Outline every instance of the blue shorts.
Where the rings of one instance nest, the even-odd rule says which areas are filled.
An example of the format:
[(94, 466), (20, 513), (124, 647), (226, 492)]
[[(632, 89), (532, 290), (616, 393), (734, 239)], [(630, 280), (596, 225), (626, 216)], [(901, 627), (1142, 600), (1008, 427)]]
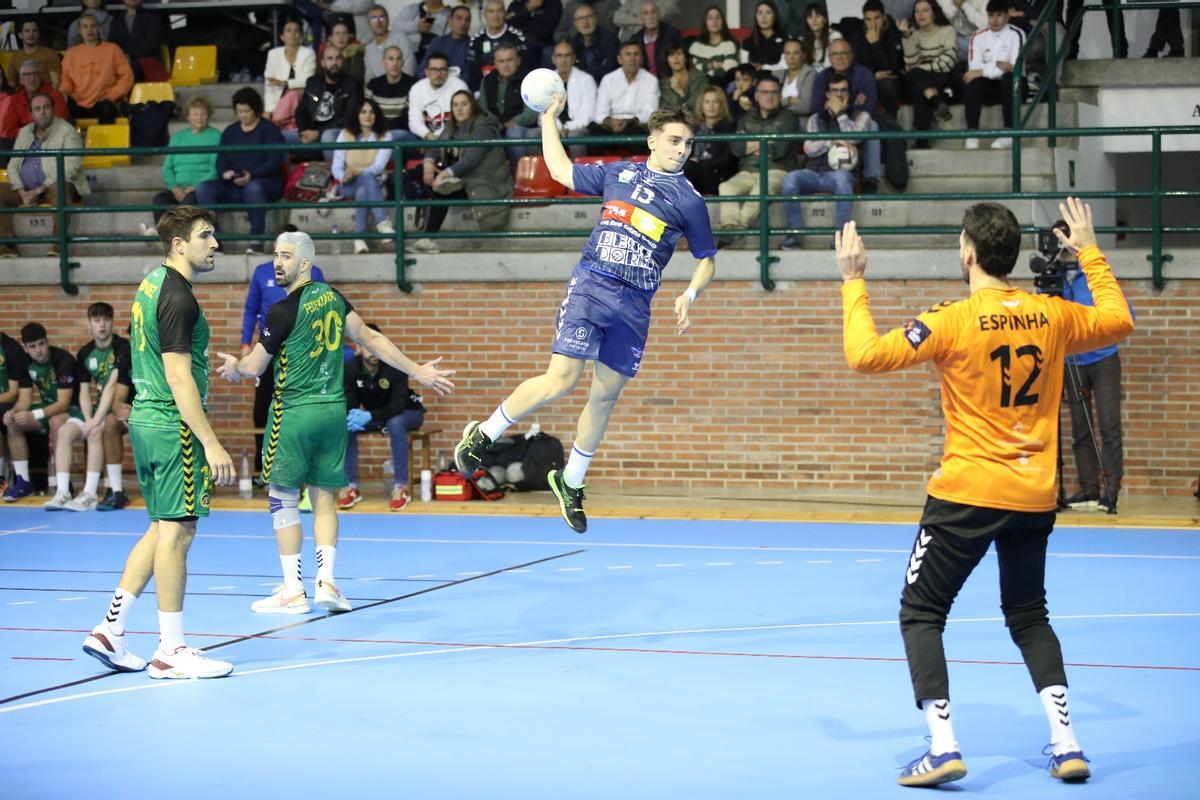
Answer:
[(623, 375), (633, 378), (640, 367), (650, 322), (650, 306), (655, 291), (636, 288), (614, 277), (592, 271), (578, 264), (572, 274), (557, 316), (556, 337), (552, 352), (583, 360), (596, 360)]

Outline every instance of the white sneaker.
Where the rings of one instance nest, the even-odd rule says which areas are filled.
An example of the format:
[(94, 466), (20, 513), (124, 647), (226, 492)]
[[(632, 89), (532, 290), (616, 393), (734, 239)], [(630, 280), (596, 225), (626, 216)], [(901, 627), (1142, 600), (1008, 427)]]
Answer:
[(355, 239), (353, 245), (353, 251), (356, 255), (369, 253), (369, 247), (366, 241), (361, 239)]
[(1013, 141), (1011, 137), (999, 137), (992, 142), (990, 146), (992, 150), (1011, 150)]
[(284, 614), (297, 615), (310, 613), (311, 609), (304, 589), (290, 589), (285, 585), (280, 585), (270, 597), (259, 600), (252, 603), (252, 610), (257, 613), (272, 614)]
[(966, 138), (964, 145), (966, 150), (978, 150), (980, 145), (979, 139), (974, 137)]
[(208, 658), (200, 650), (181, 645), (169, 654), (157, 649), (148, 665), (149, 677), (157, 679), (193, 679), (226, 677), (234, 670), (231, 663)]
[(45, 510), (54, 511), (64, 510), (72, 499), (68, 490), (60, 490), (55, 492), (52, 498), (44, 502), (43, 507)]
[(104, 624), (95, 627), (86, 638), (82, 648), (84, 652), (98, 660), (111, 670), (122, 672), (135, 672), (145, 670), (147, 662), (129, 651), (126, 646), (124, 635), (118, 636), (112, 633)]
[(440, 251), (436, 243), (432, 239), (422, 238), (415, 241), (412, 245), (412, 249), (416, 252), (420, 253), (433, 254), (439, 253)]
[(89, 492), (81, 492), (77, 497), (65, 504), (65, 510), (76, 512), (91, 511), (96, 509), (98, 502), (97, 496)]
[(394, 235), (395, 230), (391, 221), (387, 219), (376, 223), (376, 232), (387, 235)]
[(315, 604), (321, 608), (333, 612), (346, 612), (352, 610), (351, 604), (341, 593), (335, 584), (330, 581), (318, 580), (315, 587), (314, 600)]

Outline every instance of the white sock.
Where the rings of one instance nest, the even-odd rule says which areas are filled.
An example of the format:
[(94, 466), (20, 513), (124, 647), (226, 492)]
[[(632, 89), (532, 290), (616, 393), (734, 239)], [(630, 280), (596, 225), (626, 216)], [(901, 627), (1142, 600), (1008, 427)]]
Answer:
[(509, 427), (516, 422), (507, 415), (504, 410), (502, 402), (496, 409), (488, 420), (483, 423), (480, 429), (493, 441), (497, 440), (504, 432)]
[(90, 494), (95, 495), (97, 491), (100, 479), (100, 473), (88, 471), (86, 474), (85, 483), (83, 491), (86, 494)]
[(30, 481), (29, 460), (14, 460), (12, 463), (15, 474), (26, 481)]
[(115, 493), (123, 491), (122, 464), (108, 464), (106, 467), (108, 488)]
[(954, 734), (950, 716), (950, 707), (948, 698), (921, 700), (921, 707), (925, 714), (931, 734), (930, 754), (937, 755), (960, 749)]
[(294, 590), (303, 588), (301, 565), (301, 553), (286, 555), (280, 555), (280, 559), (285, 586), (289, 589)]
[(67, 472), (57, 472), (55, 476), (56, 478), (55, 485), (60, 492), (68, 492), (70, 484), (70, 474)]
[(1054, 685), (1042, 689), (1039, 693), (1050, 727), (1051, 744), (1055, 755), (1059, 755), (1079, 748), (1070, 720), (1068, 706), (1067, 687), (1060, 685)]
[(317, 579), (334, 582), (334, 564), (336, 553), (336, 546), (316, 546), (316, 555), (318, 567)]
[(594, 455), (594, 451), (590, 453), (586, 452), (579, 448), (577, 444), (573, 444), (572, 449), (563, 473), (564, 483), (573, 488), (580, 488), (584, 486), (584, 480), (587, 470)]
[(160, 632), (159, 650), (168, 655), (184, 645), (183, 622), (183, 612), (165, 612), (160, 610), (158, 613)]
[(118, 587), (113, 594), (105, 620), (105, 624), (109, 631), (117, 636), (123, 636), (125, 632), (125, 622), (138, 597)]

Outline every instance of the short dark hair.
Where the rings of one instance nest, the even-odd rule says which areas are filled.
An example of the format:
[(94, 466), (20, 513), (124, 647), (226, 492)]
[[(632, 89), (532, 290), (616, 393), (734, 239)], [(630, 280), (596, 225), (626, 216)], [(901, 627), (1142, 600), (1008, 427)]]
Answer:
[(1020, 247), (1020, 226), (1013, 212), (1003, 205), (990, 201), (969, 206), (963, 217), (963, 232), (975, 248), (978, 263), (987, 274), (994, 277), (1003, 278), (1010, 274), (1018, 258)]
[(988, 0), (986, 7), (986, 12), (990, 14), (994, 13), (1007, 12), (1011, 11), (1011, 0)]
[(756, 88), (764, 83), (773, 83), (777, 86), (782, 86), (781, 81), (774, 75), (764, 70), (758, 73), (756, 77), (755, 84)]
[(363, 130), (358, 118), (363, 106), (370, 106), (374, 114), (375, 121), (371, 130), (375, 133), (378, 139), (383, 140), (389, 129), (387, 120), (379, 104), (371, 98), (364, 98), (357, 108), (347, 108), (345, 119), (345, 129), (358, 139), (368, 132)]
[(87, 310), (87, 315), (88, 319), (93, 319), (100, 318), (112, 320), (114, 317), (114, 310), (112, 306), (105, 302), (97, 302), (90, 305)]
[(734, 68), (733, 72), (735, 76), (741, 75), (753, 78), (757, 77), (758, 73), (758, 69), (752, 64), (748, 63), (743, 63)]
[(667, 124), (679, 123), (685, 125), (690, 131), (694, 132), (696, 128), (695, 120), (688, 109), (680, 107), (665, 107), (652, 112), (648, 122), (648, 130), (652, 133), (663, 130)]
[(23, 326), (20, 332), (21, 340), (23, 344), (30, 344), (47, 338), (47, 332), (44, 326), (36, 322), (31, 322)]
[(623, 50), (629, 47), (637, 48), (638, 52), (642, 52), (642, 45), (636, 41), (630, 40), (622, 44), (619, 50)]
[(215, 214), (210, 210), (188, 205), (180, 205), (169, 208), (161, 217), (157, 227), (158, 233), (163, 246), (164, 254), (170, 253), (172, 241), (177, 238), (187, 241), (190, 237), (195, 224), (200, 221), (206, 221), (215, 227)]
[(447, 55), (440, 51), (434, 51), (426, 55), (425, 64), (426, 68), (432, 60), (440, 60), (449, 65), (449, 59)]
[(248, 106), (255, 112), (256, 116), (262, 116), (264, 109), (263, 99), (260, 93), (256, 90), (250, 87), (244, 87), (233, 93), (231, 104), (236, 110), (236, 105), (244, 105)]
[(847, 75), (834, 72), (830, 76), (827, 83), (827, 89), (835, 84), (843, 84), (850, 85), (850, 79)]
[(881, 0), (865, 0), (861, 10), (864, 17), (866, 12), (871, 11), (877, 11), (886, 15), (886, 10)]

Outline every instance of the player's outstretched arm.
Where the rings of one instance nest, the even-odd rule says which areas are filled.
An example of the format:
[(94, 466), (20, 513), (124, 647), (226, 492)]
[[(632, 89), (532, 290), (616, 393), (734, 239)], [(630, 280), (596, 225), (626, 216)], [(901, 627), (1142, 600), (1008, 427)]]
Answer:
[(550, 106), (541, 115), (541, 132), (543, 148), (543, 158), (552, 177), (569, 190), (574, 191), (572, 162), (562, 143), (558, 129), (557, 120), (565, 104), (565, 95), (558, 95)]
[(271, 362), (272, 356), (260, 343), (256, 343), (253, 349), (241, 359), (229, 354), (218, 352), (217, 356), (224, 361), (217, 369), (218, 374), (227, 380), (233, 382), (238, 382), (243, 377), (257, 377), (264, 373)]
[(712, 280), (715, 274), (716, 265), (714, 257), (707, 257), (698, 262), (688, 287), (677, 298), (675, 302), (675, 311), (677, 318), (677, 334), (684, 334), (690, 327), (690, 309)]
[(214, 482), (218, 485), (231, 485), (236, 478), (232, 460), (219, 442), (204, 411), (198, 390), (191, 371), (191, 353), (167, 352), (162, 355), (165, 376), (182, 420), (197, 438), (205, 451), (205, 456), (211, 469)]
[(450, 394), (454, 387), (448, 376), (455, 374), (456, 370), (443, 370), (436, 368), (442, 359), (440, 357), (421, 365), (419, 365), (403, 353), (388, 339), (380, 333), (368, 327), (357, 313), (353, 311), (346, 317), (345, 335), (360, 345), (373, 355), (392, 366), (404, 372), (425, 386), (431, 388), (439, 394)]

